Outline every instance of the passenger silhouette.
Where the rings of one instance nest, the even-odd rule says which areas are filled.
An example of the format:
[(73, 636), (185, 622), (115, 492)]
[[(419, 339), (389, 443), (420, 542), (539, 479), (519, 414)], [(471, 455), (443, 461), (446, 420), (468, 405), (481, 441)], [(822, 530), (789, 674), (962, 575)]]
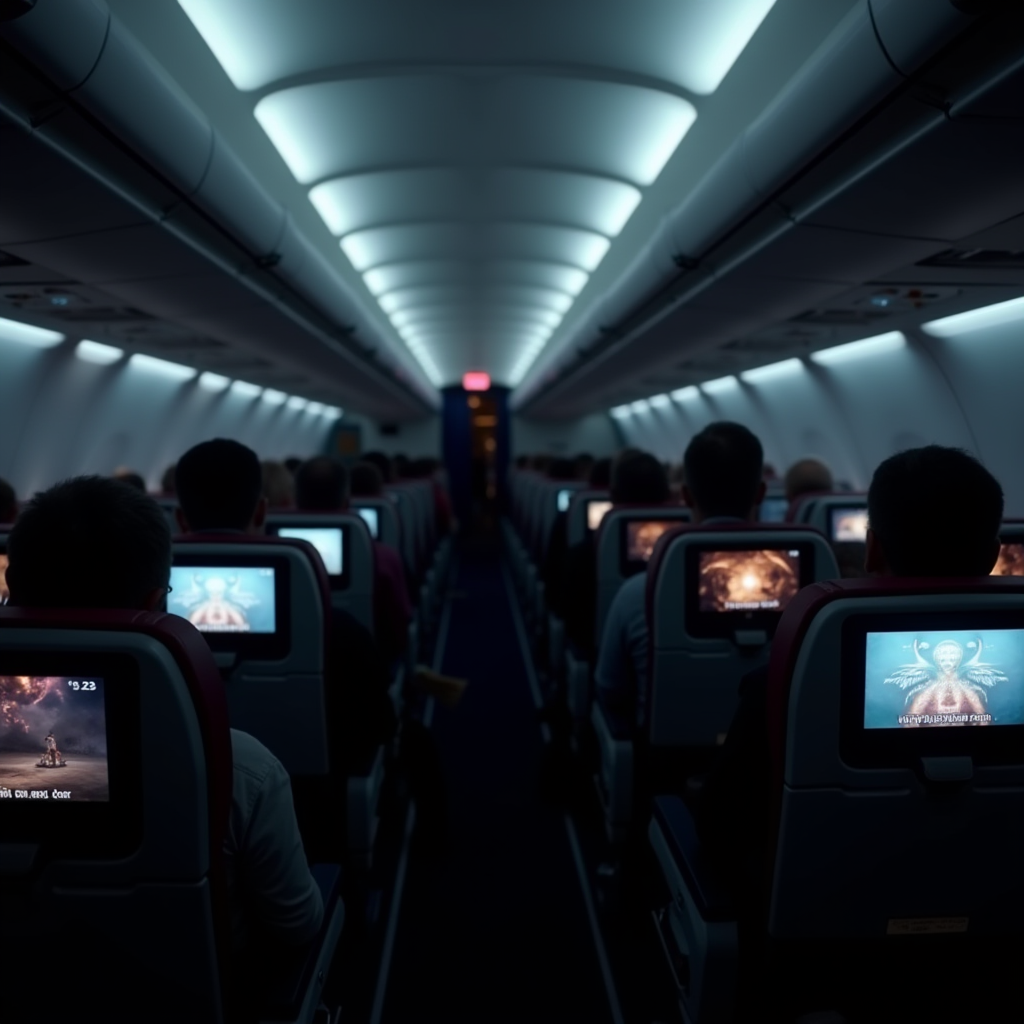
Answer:
[(13, 523), (17, 517), (18, 513), (18, 504), (15, 491), (12, 485), (0, 477), (0, 524), (6, 524)]
[[(119, 480), (91, 476), (69, 479), (35, 496), (27, 505), (10, 536), (8, 577), (12, 605), (29, 608), (121, 608), (154, 611), (162, 608), (167, 594), (171, 562), (171, 533), (162, 511), (151, 498)], [(250, 947), (257, 933), (291, 945), (301, 945), (316, 936), (324, 913), (321, 894), (309, 871), (293, 807), (290, 780), (282, 765), (265, 747), (247, 733), (231, 729), (233, 773), (232, 799), (224, 845), (229, 900), (236, 953)]]
[(823, 461), (815, 457), (804, 457), (790, 466), (785, 475), (785, 497), (791, 503), (799, 497), (807, 494), (833, 491), (834, 486), (832, 472)]

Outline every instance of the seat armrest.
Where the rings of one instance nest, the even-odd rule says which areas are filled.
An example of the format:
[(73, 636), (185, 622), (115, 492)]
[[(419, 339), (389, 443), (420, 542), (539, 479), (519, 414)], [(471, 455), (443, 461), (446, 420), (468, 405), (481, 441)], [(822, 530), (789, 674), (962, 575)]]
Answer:
[(736, 914), (735, 901), (731, 893), (702, 854), (694, 820), (689, 810), (680, 798), (673, 796), (661, 796), (654, 800), (654, 819), (663, 834), (672, 857), (702, 918), (707, 921), (734, 920)]

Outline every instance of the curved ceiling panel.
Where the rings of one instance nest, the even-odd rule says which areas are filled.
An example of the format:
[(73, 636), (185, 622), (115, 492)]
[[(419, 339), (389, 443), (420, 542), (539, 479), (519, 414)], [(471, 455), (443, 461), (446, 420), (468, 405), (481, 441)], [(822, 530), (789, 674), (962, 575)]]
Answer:
[(451, 260), (417, 260), (383, 265), (367, 271), (363, 276), (369, 290), (376, 296), (399, 288), (438, 284), (442, 285), (463, 283), (473, 277), (473, 266), (463, 261)]
[(544, 262), (554, 260), (592, 272), (602, 260), (610, 245), (608, 239), (594, 232), (543, 224), (493, 224), (485, 227), (480, 233), (483, 237), (487, 251), (513, 258), (534, 259)]
[(589, 279), (589, 274), (578, 268), (564, 264), (522, 260), (491, 260), (479, 267), (481, 278), (485, 281), (498, 281), (503, 283), (533, 285), (550, 287), (574, 296), (579, 294)]
[(357, 270), (363, 272), (381, 264), (436, 258), (445, 259), (471, 259), (474, 250), (479, 251), (479, 238), (468, 224), (428, 223), (375, 228), (352, 233), (341, 240), (341, 247)]

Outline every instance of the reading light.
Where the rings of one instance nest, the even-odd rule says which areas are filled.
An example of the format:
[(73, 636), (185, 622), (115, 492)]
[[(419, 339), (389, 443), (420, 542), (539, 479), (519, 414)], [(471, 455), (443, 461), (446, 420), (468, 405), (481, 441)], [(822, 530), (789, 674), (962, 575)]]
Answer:
[(610, 415), (616, 419), (628, 419), (632, 414), (632, 410), (630, 405), (623, 405), (610, 409)]
[(639, 413), (649, 412), (650, 408), (649, 402), (645, 399), (640, 399), (631, 403), (632, 412)]
[(698, 397), (700, 393), (699, 388), (693, 384), (673, 391), (669, 394), (672, 400), (679, 403)]
[(78, 358), (84, 361), (101, 365), (109, 365), (119, 360), (124, 354), (123, 349), (89, 340), (81, 340), (76, 347), (75, 353)]
[(184, 381), (194, 378), (198, 371), (194, 368), (140, 353), (130, 356), (129, 365), (141, 368), (175, 380)]
[(654, 395), (648, 400), (651, 407), (653, 408), (660, 409), (669, 408), (671, 405), (671, 400), (667, 394)]
[(803, 362), (798, 358), (791, 358), (782, 361), (741, 372), (740, 377), (745, 382), (756, 385), (800, 372), (803, 368)]
[(278, 390), (268, 388), (263, 391), (261, 395), (261, 400), (269, 405), (276, 406), (283, 404), (288, 397), (285, 393)]
[(317, 415), (323, 411), (324, 407), (322, 403), (314, 401), (310, 401), (306, 407), (306, 411), (308, 414)]
[(263, 388), (248, 382), (237, 380), (231, 384), (230, 391), (233, 393), (246, 398), (253, 398), (261, 394)]
[(298, 396), (293, 396), (288, 399), (286, 403), (287, 408), (294, 410), (303, 410), (308, 404), (308, 400)]
[(231, 383), (231, 379), (222, 375), (207, 371), (201, 374), (198, 382), (201, 388), (214, 392), (220, 392), (225, 390)]
[(471, 391), (476, 392), (489, 390), (491, 386), (491, 381), (490, 377), (486, 372), (478, 371), (471, 371), (464, 374), (462, 380), (463, 388), (467, 391)]
[(324, 418), (333, 419), (341, 418), (343, 414), (343, 410), (339, 407), (329, 406), (325, 405), (320, 413)]
[(0, 318), (0, 339), (25, 344), (38, 348), (49, 348), (61, 343), (65, 337), (62, 333), (7, 319)]
[(1024, 297), (1010, 300), (974, 309), (923, 324), (921, 329), (934, 337), (949, 338), (969, 332), (1016, 322), (1024, 320)]
[(700, 385), (700, 390), (709, 395), (718, 395), (725, 394), (732, 391), (738, 387), (738, 382), (735, 376), (731, 375), (715, 379), (705, 382)]
[(819, 365), (830, 366), (864, 357), (875, 356), (900, 349), (905, 346), (905, 337), (900, 331), (894, 331), (810, 353), (810, 359)]

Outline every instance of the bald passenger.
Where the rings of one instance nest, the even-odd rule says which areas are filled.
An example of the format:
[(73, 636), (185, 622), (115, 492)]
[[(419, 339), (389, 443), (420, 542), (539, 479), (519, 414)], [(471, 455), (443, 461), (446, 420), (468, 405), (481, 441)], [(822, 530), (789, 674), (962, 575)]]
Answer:
[(801, 495), (819, 492), (829, 492), (833, 490), (833, 477), (830, 469), (820, 458), (808, 457), (797, 461), (787, 470), (785, 478), (785, 491), (787, 500), (791, 502)]

